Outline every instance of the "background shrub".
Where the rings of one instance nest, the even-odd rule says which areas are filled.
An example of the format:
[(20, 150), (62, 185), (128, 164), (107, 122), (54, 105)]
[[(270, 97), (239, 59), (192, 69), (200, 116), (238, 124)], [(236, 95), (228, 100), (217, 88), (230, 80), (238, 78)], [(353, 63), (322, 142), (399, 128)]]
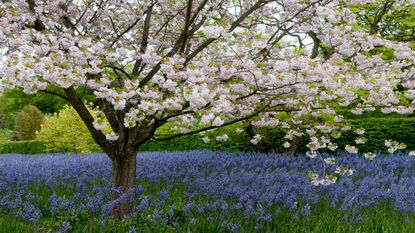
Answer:
[[(235, 126), (230, 126), (213, 133), (207, 133), (212, 140), (208, 143), (203, 142), (200, 135), (193, 135), (160, 142), (154, 141), (150, 141), (141, 146), (140, 150), (147, 151), (165, 151), (214, 150), (239, 151), (253, 151), (272, 152), (292, 154), (293, 153), (305, 153), (308, 149), (306, 146), (310, 140), (307, 137), (299, 138), (296, 145), (293, 143), (294, 150), (288, 151), (283, 147), (285, 130), (277, 127), (276, 128), (266, 129), (266, 137), (255, 146), (250, 143), (249, 131), (241, 134), (235, 134), (234, 131)], [(346, 123), (352, 126), (351, 130), (343, 133), (341, 138), (335, 141), (339, 147), (338, 152), (343, 151), (346, 145), (352, 145), (358, 147), (360, 152), (376, 152), (387, 153), (387, 148), (384, 144), (385, 140), (394, 140), (400, 143), (405, 143), (407, 146), (407, 150), (415, 150), (415, 118), (409, 117), (385, 117), (383, 118), (371, 117), (369, 118), (362, 118), (346, 120)], [(364, 144), (356, 144), (355, 140), (357, 137), (355, 130), (362, 128), (366, 130), (364, 136), (368, 141)], [(229, 140), (225, 142), (215, 142), (214, 137), (223, 133), (230, 134)]]
[(12, 137), (12, 136), (16, 134), (16, 132), (12, 130), (8, 129), (0, 129), (0, 141), (9, 141)]
[(17, 112), (21, 111), (22, 107), (18, 106), (15, 99), (7, 97), (7, 91), (0, 96), (0, 117), (5, 120), (4, 125), (5, 126), (1, 128), (15, 129), (15, 119)]
[(384, 144), (385, 140), (394, 140), (400, 143), (405, 143), (407, 146), (407, 150), (415, 150), (415, 118), (409, 118), (401, 117), (399, 118), (372, 118), (351, 120), (347, 121), (352, 125), (353, 131), (358, 128), (362, 128), (366, 131), (364, 135), (367, 139), (366, 143), (362, 145), (357, 145), (354, 141), (356, 138), (356, 134), (351, 131), (346, 132), (341, 139), (337, 141), (339, 147), (343, 147), (347, 144), (356, 146), (362, 152), (382, 152), (387, 153), (387, 148)]
[[(406, 150), (415, 150), (415, 118), (409, 117), (383, 117), (381, 118), (372, 117), (368, 118), (350, 119), (344, 122), (348, 124), (353, 128), (349, 131), (343, 132), (341, 137), (333, 142), (338, 143), (338, 148), (337, 152), (343, 151), (346, 145), (351, 145), (356, 146), (359, 150), (359, 152), (375, 152), (388, 153), (385, 144), (385, 140), (394, 140), (400, 143), (405, 143), (407, 146)], [(303, 137), (298, 143), (295, 153), (305, 153), (308, 149), (306, 146), (310, 140), (306, 137)], [(365, 134), (363, 135), (367, 140), (365, 144), (356, 144), (355, 140), (357, 136), (355, 129), (365, 129)], [(274, 140), (281, 138), (281, 134), (273, 134)], [(280, 145), (277, 149), (282, 147)]]
[[(46, 151), (51, 152), (81, 152), (83, 153), (101, 151), (100, 147), (95, 142), (91, 136), (87, 128), (79, 116), (73, 108), (69, 106), (64, 106), (59, 112), (46, 117), (37, 136), (37, 139), (45, 142)], [(96, 116), (95, 112), (89, 109), (92, 115)]]
[(0, 154), (12, 153), (25, 154), (35, 154), (44, 153), (45, 151), (45, 146), (43, 141), (29, 140), (27, 141), (4, 141), (0, 142)]
[[(197, 134), (184, 136), (164, 141), (159, 141), (151, 140), (147, 142), (140, 146), (140, 151), (184, 151), (199, 150), (222, 151), (254, 151), (255, 149), (250, 142), (250, 139), (246, 131), (241, 132), (237, 133), (235, 129), (239, 128), (243, 129), (244, 127), (238, 124), (234, 124), (217, 129), (214, 131), (206, 131), (203, 136)], [(156, 135), (169, 135), (169, 128), (173, 125), (166, 125), (160, 128), (156, 131)], [(217, 142), (216, 137), (222, 135), (225, 134), (229, 136), (229, 140)], [(201, 139), (206, 136), (211, 140), (207, 144)]]
[(16, 116), (15, 123), (16, 130), (18, 133), (20, 141), (21, 140), (31, 140), (35, 139), (36, 135), (36, 132), (40, 130), (41, 129), (41, 125), (44, 117), (42, 112), (34, 106), (28, 105), (23, 108)]
[(150, 140), (145, 143), (140, 147), (140, 151), (183, 151), (200, 150), (223, 151), (253, 151), (256, 149), (251, 146), (247, 137), (230, 138), (228, 141), (222, 142), (217, 142), (213, 139), (208, 143), (203, 142), (202, 137), (198, 135), (190, 135), (177, 138), (166, 141), (158, 141)]
[(7, 126), (7, 120), (5, 116), (1, 114), (0, 115), (0, 129), (5, 129)]
[[(0, 98), (0, 118), (3, 119), (3, 122), (0, 121), (0, 128), (15, 129), (15, 120), (16, 114), (24, 108), (24, 106), (31, 105), (36, 107), (42, 112), (48, 114), (53, 113), (57, 113), (61, 109), (67, 104), (66, 100), (65, 100), (60, 97), (46, 93), (41, 92), (31, 95), (24, 93), (23, 88), (15, 88), (17, 89), (10, 90), (3, 92)], [(87, 91), (83, 88), (78, 88), (76, 91), (80, 94), (85, 102), (92, 103), (97, 103), (96, 97), (92, 93)], [(58, 93), (64, 94), (62, 89), (53, 85), (48, 86), (48, 90)]]

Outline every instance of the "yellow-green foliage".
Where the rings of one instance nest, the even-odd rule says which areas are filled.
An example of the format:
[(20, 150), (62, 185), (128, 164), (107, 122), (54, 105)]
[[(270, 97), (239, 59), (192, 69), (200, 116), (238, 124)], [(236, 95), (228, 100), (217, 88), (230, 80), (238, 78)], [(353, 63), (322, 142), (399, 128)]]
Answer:
[(25, 106), (16, 116), (15, 121), (16, 132), (17, 131), (21, 140), (33, 140), (36, 136), (36, 132), (40, 130), (43, 119), (44, 118), (43, 113), (34, 106), (28, 105), (29, 106)]
[[(37, 136), (37, 139), (45, 142), (46, 151), (58, 152), (81, 152), (83, 153), (100, 151), (101, 149), (94, 141), (87, 128), (75, 110), (69, 106), (65, 106), (58, 113), (46, 117), (40, 131)], [(96, 112), (89, 108), (92, 115), (96, 118)]]

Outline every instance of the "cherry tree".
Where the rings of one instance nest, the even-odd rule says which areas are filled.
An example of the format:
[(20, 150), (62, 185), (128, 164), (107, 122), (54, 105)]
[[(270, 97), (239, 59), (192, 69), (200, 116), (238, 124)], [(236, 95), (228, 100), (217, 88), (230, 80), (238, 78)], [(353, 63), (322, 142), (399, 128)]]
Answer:
[[(250, 121), (256, 126), (281, 126), (288, 129), (285, 146), (290, 147), (289, 139), (306, 134), (311, 137), (309, 157), (315, 157), (317, 150), (324, 148), (335, 150), (337, 146), (331, 142), (330, 138), (339, 136), (342, 130), (348, 129), (337, 124), (343, 120), (337, 113), (338, 109), (347, 108), (358, 114), (380, 107), (386, 112), (413, 113), (412, 104), (401, 104), (403, 94), (395, 91), (396, 86), (405, 82), (407, 98), (415, 99), (413, 76), (415, 54), (406, 43), (385, 40), (377, 34), (369, 34), (357, 26), (357, 15), (348, 8), (375, 2), (371, 0), (243, 0), (239, 1), (217, 0), (189, 0), (183, 1), (151, 0), (0, 0), (0, 49), (2, 56), (0, 67), (0, 91), (21, 87), (26, 93), (44, 92), (63, 97), (77, 111), (94, 139), (112, 161), (112, 186), (126, 193), (136, 180), (136, 156), (141, 144), (149, 140), (167, 140), (184, 135), (195, 134), (240, 122)], [(101, 116), (105, 116), (105, 120), (93, 117), (82, 98), (84, 92), (91, 92), (97, 97)], [(122, 202), (113, 207), (113, 215), (121, 219), (129, 210), (128, 202)], [(374, 48), (393, 48), (395, 58), (386, 60)], [(156, 129), (173, 124), (168, 135), (157, 134)], [(401, 7), (412, 7), (414, 1), (398, 1)], [(261, 139), (261, 135), (255, 135), (252, 144)], [(227, 136), (223, 135), (217, 140), (226, 140)], [(114, 200), (121, 196), (115, 193)]]

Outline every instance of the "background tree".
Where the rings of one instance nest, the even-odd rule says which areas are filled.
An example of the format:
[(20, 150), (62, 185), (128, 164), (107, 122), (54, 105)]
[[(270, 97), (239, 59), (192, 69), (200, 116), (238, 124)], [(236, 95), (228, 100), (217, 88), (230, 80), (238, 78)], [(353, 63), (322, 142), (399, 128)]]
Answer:
[(15, 126), (20, 140), (31, 140), (35, 139), (37, 130), (39, 132), (41, 128), (41, 124), (43, 123), (43, 113), (36, 108), (36, 107), (28, 105), (29, 106), (25, 106), (18, 114), (17, 113)]
[[(309, 157), (315, 157), (317, 149), (336, 147), (329, 142), (332, 135), (338, 135), (343, 128), (336, 124), (342, 120), (336, 113), (336, 109), (351, 108), (358, 113), (380, 106), (387, 112), (412, 113), (413, 106), (400, 105), (399, 93), (392, 91), (404, 79), (410, 79), (415, 71), (407, 65), (413, 61), (414, 55), (407, 44), (390, 41), (356, 27), (356, 15), (347, 6), (359, 6), (360, 2), (327, 0), (307, 1), (248, 0), (244, 1), (189, 0), (185, 1), (153, 0), (142, 0), (135, 2), (116, 0), (109, 1), (87, 0), (80, 1), (2, 0), (0, 7), (0, 43), (4, 56), (0, 66), (2, 76), (0, 90), (21, 87), (25, 93), (47, 92), (66, 99), (78, 113), (96, 142), (112, 160), (112, 186), (127, 192), (136, 179), (136, 155), (139, 147), (149, 139), (164, 140), (197, 133), (248, 120), (259, 126), (280, 126), (287, 129), (287, 140), (301, 136), (306, 132), (311, 138)], [(96, 121), (87, 108), (80, 93), (94, 93), (101, 112), (106, 116), (108, 124)], [(118, 201), (125, 196), (114, 193), (113, 215), (120, 219), (129, 209), (128, 201)], [(393, 48), (396, 59), (390, 60), (369, 53), (377, 46)], [(176, 122), (167, 135), (155, 134), (156, 129), (170, 122)], [(305, 37), (315, 45), (305, 44)], [(111, 132), (103, 132), (109, 125)]]
[(378, 34), (384, 38), (386, 38), (397, 41), (409, 42), (414, 47), (415, 35), (415, 10), (413, 7), (409, 7), (401, 2), (397, 1), (383, 0), (379, 0), (360, 8), (354, 6), (352, 10), (359, 14), (358, 20), (360, 25), (366, 29), (370, 34)]
[[(58, 96), (49, 94), (48, 92), (44, 90), (32, 95), (24, 93), (20, 87), (15, 89), (4, 92), (0, 98), (1, 105), (0, 106), (0, 117), (4, 120), (4, 124), (0, 124), (0, 128), (14, 129), (15, 120), (16, 114), (26, 106), (31, 105), (36, 107), (43, 113), (57, 113), (67, 104), (66, 100), (65, 100)], [(79, 89), (78, 91), (83, 100), (89, 103), (95, 103), (96, 99), (93, 93), (86, 92), (86, 89)], [(49, 89), (57, 92), (61, 91), (59, 87), (50, 86)]]

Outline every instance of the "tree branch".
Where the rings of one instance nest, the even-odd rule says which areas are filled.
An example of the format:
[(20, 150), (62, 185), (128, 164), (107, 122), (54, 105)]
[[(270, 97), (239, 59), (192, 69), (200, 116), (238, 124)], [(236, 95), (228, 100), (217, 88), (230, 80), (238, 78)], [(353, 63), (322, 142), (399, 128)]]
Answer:
[(183, 38), (181, 42), (182, 43), (179, 52), (182, 53), (185, 51), (189, 28), (190, 28), (191, 19), (191, 15), (192, 5), (193, 0), (188, 0), (187, 4), (186, 15), (185, 22), (185, 26), (183, 30)]
[(110, 107), (105, 100), (101, 99), (100, 98), (98, 102), (99, 104), (101, 109), (104, 113), (106, 117), (106, 118), (109, 123), (111, 127), (114, 132), (118, 132), (119, 130), (119, 126), (117, 117), (114, 113), (114, 112)]
[(201, 11), (205, 6), (207, 4), (208, 0), (204, 0), (198, 7), (196, 10), (195, 14), (191, 17), (190, 21), (190, 25), (193, 24), (196, 18)]
[(39, 90), (39, 92), (41, 92), (57, 96), (69, 102), (69, 99), (67, 98), (68, 97), (62, 94), (51, 91), (45, 90)]
[[(141, 43), (139, 52), (144, 53), (147, 47), (149, 34), (150, 25), (152, 13), (153, 6), (154, 5), (150, 6), (147, 12), (145, 20), (144, 25), (143, 33)], [(140, 59), (137, 59), (134, 65), (132, 73), (134, 75), (138, 75), (142, 61), (141, 57)]]
[(106, 139), (105, 135), (100, 131), (94, 128), (93, 124), (94, 120), (93, 116), (91, 114), (80, 97), (77, 94), (73, 86), (70, 87), (65, 89), (64, 89), (70, 103), (74, 108), (77, 112), (87, 127), (92, 136), (98, 145), (100, 145), (103, 150), (111, 157), (115, 156), (114, 155), (114, 148)]
[[(267, 1), (265, 0), (260, 0), (256, 3), (249, 9), (245, 12), (237, 19), (232, 23), (230, 28), (228, 29), (228, 33), (233, 31), (242, 21), (256, 10), (264, 5)], [(189, 62), (197, 55), (203, 50), (220, 37), (216, 38), (211, 38), (206, 40), (187, 57), (184, 64), (186, 64)], [(140, 88), (144, 87), (157, 73), (160, 70), (161, 66), (161, 62), (159, 62), (141, 81), (139, 85)], [(182, 34), (172, 49), (166, 56), (166, 57), (170, 57), (177, 53), (179, 50), (181, 46), (181, 42), (184, 38), (182, 32)]]
[(201, 132), (213, 129), (216, 129), (225, 126), (229, 125), (246, 120), (247, 120), (258, 115), (261, 112), (267, 108), (270, 104), (271, 103), (267, 103), (267, 104), (259, 109), (260, 110), (254, 111), (254, 112), (243, 117), (239, 118), (226, 122), (223, 124), (219, 126), (210, 126), (206, 127), (196, 130), (184, 133), (181, 133), (165, 137), (162, 137), (158, 138), (153, 136), (152, 140), (153, 139), (157, 141), (163, 141), (172, 139), (183, 136), (188, 135), (196, 134)]
[[(260, 0), (257, 2), (250, 8), (246, 11), (237, 19), (233, 22), (227, 32), (229, 33), (233, 31), (234, 29), (240, 25), (243, 20), (244, 20), (251, 14), (256, 10), (263, 6), (266, 1), (267, 0)], [(186, 64), (192, 60), (192, 59), (213, 42), (220, 38), (220, 36), (216, 38), (210, 38), (205, 41), (195, 49), (192, 53), (187, 56), (184, 64)]]
[[(135, 21), (121, 33), (117, 36), (115, 40), (111, 43), (110, 47), (113, 47), (118, 40), (119, 40), (127, 33), (138, 24), (138, 23), (142, 18), (140, 17)], [(148, 7), (144, 12), (143, 15), (148, 13), (148, 11), (152, 9), (152, 8), (156, 2), (156, 1)]]
[(317, 36), (313, 31), (309, 31), (307, 34), (312, 38), (313, 42), (312, 54), (310, 56), (311, 59), (313, 59), (317, 57), (318, 55), (318, 50), (320, 46), (321, 41), (320, 40)]

